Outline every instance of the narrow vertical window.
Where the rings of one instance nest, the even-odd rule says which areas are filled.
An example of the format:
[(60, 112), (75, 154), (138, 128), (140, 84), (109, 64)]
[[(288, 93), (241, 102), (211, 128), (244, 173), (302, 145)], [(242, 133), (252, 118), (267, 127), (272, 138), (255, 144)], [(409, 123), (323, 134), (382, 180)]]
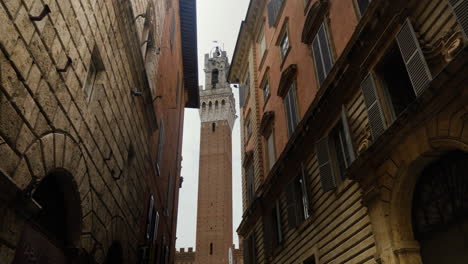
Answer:
[(216, 128), (216, 123), (212, 123), (212, 132), (215, 132)]
[(270, 96), (270, 88), (268, 79), (267, 79), (263, 82), (262, 86), (263, 98), (265, 104), (266, 102)]
[(247, 170), (247, 193), (248, 203), (250, 204), (253, 202), (254, 198), (254, 191), (255, 193), (254, 186), (254, 169), (252, 164), (250, 164)]
[(277, 200), (275, 204), (275, 207), (273, 212), (273, 216), (275, 220), (275, 225), (277, 237), (276, 236), (277, 242), (277, 244), (279, 244), (283, 241), (283, 237), (281, 223), (281, 216), (279, 200)]
[(275, 151), (274, 138), (273, 131), (271, 131), (269, 135), (266, 138), (266, 142), (268, 158), (268, 167), (271, 171), (271, 169), (275, 163), (276, 159)]
[(99, 74), (104, 70), (103, 64), (97, 48), (95, 47), (93, 50), (90, 63), (88, 69), (88, 71), (86, 79), (84, 86), (84, 91), (87, 101), (89, 102), (93, 94), (97, 79)]
[(294, 82), (291, 85), (291, 86), (284, 99), (285, 109), (287, 122), (288, 136), (292, 136), (299, 121), (298, 118), (298, 112), (296, 100), (296, 90)]
[(217, 82), (218, 84), (219, 73), (218, 69), (214, 69), (212, 72), (212, 80), (211, 78), (212, 88), (214, 88), (215, 90), (216, 86)]
[(210, 255), (213, 255), (213, 243), (210, 243)]
[(280, 51), (281, 59), (284, 60), (287, 55), (288, 51), (289, 53), (290, 45), (289, 40), (288, 33), (286, 30), (281, 40), (280, 45)]
[(260, 54), (259, 52), (260, 57), (260, 61), (262, 59), (266, 50), (266, 40), (265, 31), (263, 27), (262, 30), (260, 34), (259, 43), (259, 48)]
[(331, 69), (333, 65), (333, 63), (329, 45), (329, 41), (327, 35), (327, 31), (324, 23), (323, 22), (318, 32), (313, 41), (312, 46), (314, 60), (316, 71), (317, 76), (319, 84), (323, 83)]

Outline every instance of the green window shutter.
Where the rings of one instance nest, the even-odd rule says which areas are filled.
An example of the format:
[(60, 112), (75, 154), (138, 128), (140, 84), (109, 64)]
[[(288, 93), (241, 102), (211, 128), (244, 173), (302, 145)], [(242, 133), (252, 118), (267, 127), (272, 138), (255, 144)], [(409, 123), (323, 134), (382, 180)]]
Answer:
[(465, 38), (468, 38), (468, 0), (449, 0), (450, 5), (452, 8), (459, 24), (464, 32)]
[(368, 114), (369, 124), (374, 141), (383, 134), (386, 128), (385, 120), (380, 102), (380, 99), (378, 95), (376, 86), (374, 78), (372, 73), (369, 73), (368, 75), (361, 84), (361, 88), (364, 98), (367, 109)]
[(432, 79), (432, 75), (431, 74), (423, 53), (420, 46), (417, 36), (411, 23), (408, 18), (403, 25), (400, 31), (397, 35), (397, 41), (411, 81), (416, 95), (419, 96), (422, 94)]
[(243, 253), (245, 264), (250, 264), (252, 263), (250, 257), (251, 256), (250, 251), (250, 237), (245, 240), (244, 239), (243, 248)]
[(267, 213), (263, 218), (264, 222), (263, 223), (264, 230), (263, 228), (264, 235), (264, 248), (265, 254), (268, 258), (269, 255), (270, 257), (273, 252), (275, 239), (274, 234), (275, 234), (274, 227), (274, 222), (271, 214)]
[(328, 137), (325, 137), (316, 143), (316, 150), (319, 167), (321, 182), (323, 191), (326, 192), (331, 190), (335, 188), (336, 186), (335, 178), (333, 172), (330, 157), (329, 147), (328, 142)]
[(296, 192), (295, 185), (295, 181), (294, 179), (287, 187), (286, 193), (287, 199), (287, 206), (288, 224), (290, 229), (294, 229), (298, 224), (299, 220), (298, 215), (298, 209), (299, 211), (298, 204), (298, 196)]
[(311, 213), (311, 209), (309, 197), (307, 179), (307, 171), (303, 163), (301, 165), (301, 181), (302, 201), (303, 206), (304, 216), (305, 219), (309, 218), (312, 212)]
[(355, 160), (355, 154), (352, 140), (352, 136), (350, 130), (345, 106), (343, 104), (342, 109), (342, 124), (345, 135), (345, 138), (347, 146), (348, 152), (349, 152), (350, 164)]

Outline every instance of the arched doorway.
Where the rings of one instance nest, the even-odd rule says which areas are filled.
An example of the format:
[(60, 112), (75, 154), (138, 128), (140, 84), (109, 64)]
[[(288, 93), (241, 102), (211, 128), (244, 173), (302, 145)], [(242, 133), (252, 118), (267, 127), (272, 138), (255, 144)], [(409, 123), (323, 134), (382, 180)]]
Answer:
[(464, 264), (468, 263), (468, 153), (458, 151), (447, 154), (425, 168), (420, 175), (413, 194), (412, 218), (414, 235), (416, 240), (420, 243), (420, 250), (422, 259), (424, 264), (438, 264), (443, 263), (460, 264)]
[(52, 263), (56, 264), (67, 263), (71, 261), (70, 256), (67, 256), (65, 250), (68, 249), (76, 248), (81, 231), (81, 212), (80, 199), (78, 189), (72, 175), (66, 171), (62, 170), (55, 170), (47, 175), (39, 184), (33, 193), (32, 198), (41, 208), (38, 214), (25, 224), (21, 239), (18, 245), (13, 262), (13, 264), (47, 264)]
[(107, 254), (104, 264), (123, 264), (123, 257), (124, 259), (123, 253), (123, 249), (121, 243), (117, 241), (113, 241), (113, 242), (109, 248)]

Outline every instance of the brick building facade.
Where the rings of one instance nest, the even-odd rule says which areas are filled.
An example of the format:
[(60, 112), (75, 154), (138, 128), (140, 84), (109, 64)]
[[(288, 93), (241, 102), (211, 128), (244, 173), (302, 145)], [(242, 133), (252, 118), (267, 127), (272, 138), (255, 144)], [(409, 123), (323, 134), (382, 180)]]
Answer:
[(0, 165), (0, 259), (2, 263), (173, 263), (179, 187), (182, 183), (180, 175), (181, 151), (184, 111), (185, 107), (199, 108), (195, 0), (96, 1), (46, 0), (29, 1), (8, 0), (0, 2)]
[(245, 263), (302, 263), (464, 263), (468, 260), (466, 244), (462, 242), (467, 233), (465, 228), (467, 223), (466, 168), (468, 145), (467, 19), (468, 0), (383, 1), (327, 0), (288, 1), (282, 0), (252, 0), (241, 27), (229, 75), (230, 82), (240, 84), (240, 90), (244, 215), (237, 233), (243, 238)]

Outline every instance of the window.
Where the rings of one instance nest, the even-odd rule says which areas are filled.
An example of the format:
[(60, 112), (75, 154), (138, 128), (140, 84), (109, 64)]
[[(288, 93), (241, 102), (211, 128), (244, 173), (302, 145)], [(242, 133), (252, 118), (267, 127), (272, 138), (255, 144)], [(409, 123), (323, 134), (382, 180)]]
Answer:
[(249, 140), (252, 134), (252, 127), (251, 123), (250, 112), (247, 117), (246, 124), (246, 142), (245, 142), (246, 144)]
[(272, 27), (276, 25), (278, 21), (278, 18), (281, 12), (283, 5), (284, 2), (287, 2), (284, 0), (272, 0), (267, 4), (268, 14), (269, 26)]
[(266, 50), (266, 37), (264, 28), (262, 28), (260, 35), (259, 42), (259, 46), (260, 54), (259, 52), (260, 57), (260, 61), (262, 59)]
[(288, 54), (289, 50), (289, 40), (288, 33), (289, 32), (285, 31), (280, 43), (280, 49), (281, 59), (284, 60)]
[(276, 161), (275, 148), (274, 136), (273, 131), (269, 131), (271, 132), (266, 137), (266, 143), (268, 159), (268, 167), (270, 171)]
[(272, 219), (274, 219), (274, 223), (276, 238), (277, 245), (278, 245), (283, 241), (283, 237), (281, 223), (281, 218), (280, 205), (278, 200), (276, 200), (275, 206), (272, 211)]
[(244, 264), (256, 264), (256, 250), (255, 239), (255, 235), (253, 232), (248, 238), (244, 240), (243, 247), (244, 260)]
[(216, 123), (212, 123), (212, 132), (215, 132), (216, 128)]
[(299, 121), (298, 118), (298, 113), (296, 99), (296, 91), (295, 84), (296, 83), (292, 82), (291, 86), (286, 95), (284, 99), (285, 110), (286, 114), (287, 124), (288, 134), (289, 138), (293, 134), (296, 127)]
[(335, 126), (327, 136), (317, 142), (316, 146), (316, 150), (322, 186), (324, 192), (334, 189), (339, 182), (343, 182), (345, 180), (346, 170), (355, 159), (354, 149), (347, 119), (345, 107), (342, 107), (341, 119)]
[(374, 72), (370, 72), (361, 84), (361, 89), (367, 109), (369, 120), (369, 124), (374, 141), (383, 134), (389, 124), (393, 122), (409, 105), (415, 98), (423, 93), (432, 80), (432, 75), (426, 62), (425, 57), (421, 49), (417, 35), (409, 19), (407, 19), (396, 36), (396, 42), (391, 45), (384, 56), (374, 69)]
[(318, 79), (319, 84), (323, 83), (331, 69), (333, 64), (327, 33), (326, 27), (324, 23), (322, 23), (317, 34), (316, 35), (312, 43), (312, 47), (315, 66), (316, 70), (316, 74)]
[(365, 12), (368, 7), (371, 0), (356, 0), (356, 4), (357, 4), (360, 16), (363, 16)]
[(316, 264), (315, 256), (312, 256), (308, 258), (302, 263), (305, 264)]
[(298, 226), (302, 222), (310, 217), (310, 208), (308, 196), (308, 191), (306, 177), (306, 171), (302, 164), (301, 169), (299, 174), (294, 178), (287, 188), (287, 198), (288, 206), (287, 204), (288, 214), (288, 220), (290, 228), (294, 228)]
[(250, 93), (250, 74), (251, 73), (247, 72), (247, 76), (245, 80), (244, 85), (245, 99), (247, 99), (249, 97)]
[(246, 172), (247, 181), (246, 179), (247, 185), (247, 196), (248, 204), (250, 204), (253, 202), (255, 193), (254, 186), (254, 171), (253, 164), (250, 164), (247, 169), (247, 174)]
[(164, 122), (162, 119), (160, 122), (159, 136), (158, 143), (157, 166), (158, 172), (158, 176), (160, 173), (159, 166), (160, 168), (163, 153), (164, 141), (165, 133)]
[(270, 88), (268, 78), (266, 78), (262, 84), (262, 88), (264, 104), (266, 103), (270, 96)]
[(175, 15), (173, 12), (170, 26), (170, 44), (171, 54), (173, 50), (174, 41), (175, 37)]
[(212, 76), (211, 80), (212, 88), (214, 89), (216, 88), (216, 84), (217, 84), (219, 80), (218, 81), (219, 73), (218, 69), (214, 69), (212, 72)]
[(98, 79), (98, 75), (104, 70), (103, 64), (97, 48), (95, 47), (92, 53), (91, 60), (89, 66), (86, 80), (84, 86), (84, 90), (86, 98), (89, 102), (93, 94), (95, 85), (96, 85), (96, 80)]
[(213, 243), (210, 243), (210, 255), (213, 255)]

